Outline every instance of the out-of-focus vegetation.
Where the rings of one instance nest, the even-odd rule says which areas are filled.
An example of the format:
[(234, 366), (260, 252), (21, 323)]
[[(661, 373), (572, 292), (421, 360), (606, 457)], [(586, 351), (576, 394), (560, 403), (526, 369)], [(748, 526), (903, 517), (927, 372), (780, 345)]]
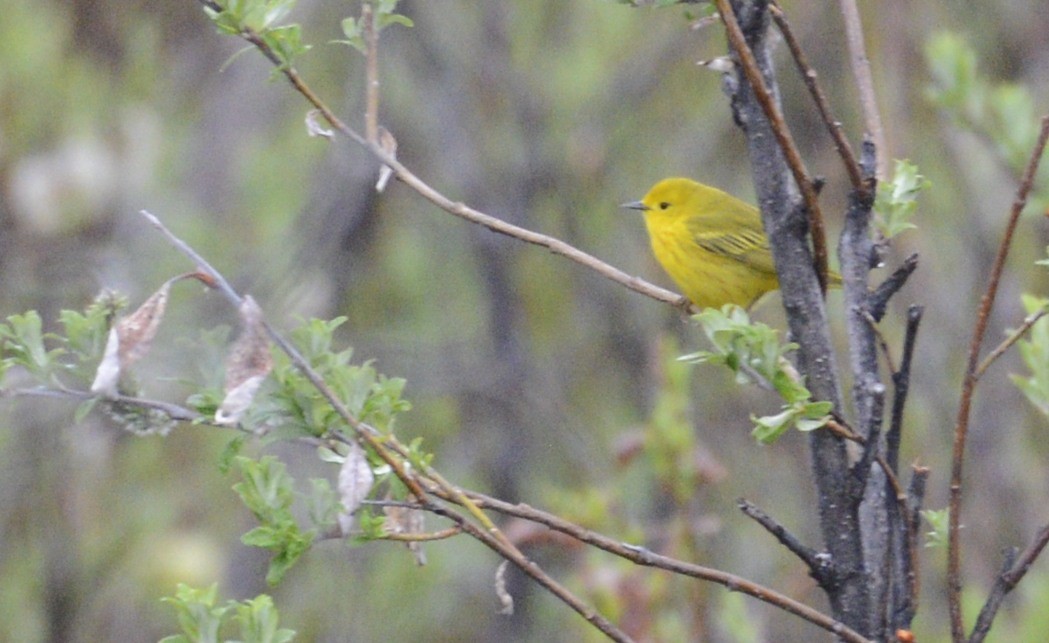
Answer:
[[(821, 607), (822, 596), (803, 568), (734, 507), (741, 495), (769, 509), (800, 536), (817, 543), (804, 435), (791, 431), (770, 447), (754, 444), (750, 415), (774, 415), (782, 403), (775, 394), (737, 387), (725, 370), (675, 363), (676, 356), (708, 348), (699, 332), (670, 308), (641, 297), (565, 260), (453, 219), (395, 182), (376, 195), (377, 164), (349, 142), (306, 137), (306, 104), (282, 82), (268, 82), (272, 68), (237, 40), (218, 36), (197, 2), (12, 1), (0, 20), (0, 295), (2, 317), (38, 310), (43, 332), (69, 332), (58, 311), (85, 308), (104, 287), (140, 301), (171, 276), (192, 268), (134, 213), (149, 208), (260, 302), (276, 326), (292, 328), (305, 318), (347, 316), (334, 341), (391, 377), (404, 377), (412, 410), (398, 417), (401, 438), (423, 437), (443, 472), (465, 485), (549, 509), (618, 538), (747, 576)], [(97, 412), (75, 423), (76, 404), (36, 398), (4, 401), (0, 441), (0, 640), (154, 640), (176, 631), (177, 601), (268, 619), (270, 606), (253, 598), (268, 591), (297, 640), (580, 640), (597, 635), (578, 617), (511, 571), (516, 615), (502, 617), (492, 586), (497, 559), (465, 538), (428, 544), (426, 568), (398, 544), (317, 544), (274, 589), (267, 588), (268, 553), (239, 543), (256, 522), (230, 487), (242, 477), (219, 469), (230, 432), (181, 424), (164, 437), (131, 435)], [(717, 75), (694, 64), (725, 52), (718, 26), (692, 31), (681, 7), (639, 9), (600, 0), (401, 1), (397, 7), (415, 26), (382, 32), (380, 121), (398, 138), (398, 158), (446, 194), (504, 219), (563, 239), (629, 271), (666, 284), (649, 254), (640, 220), (616, 208), (665, 175), (691, 176), (746, 198), (751, 192), (742, 137), (733, 124)], [(972, 317), (1039, 115), (1049, 104), (1049, 16), (1037, 0), (1002, 5), (926, 3), (896, 12), (867, 6), (866, 33), (893, 158), (909, 158), (932, 183), (888, 262), (919, 252), (922, 265), (887, 313), (882, 332), (898, 344), (908, 303), (926, 304), (906, 425), (904, 457), (932, 467), (928, 508), (946, 505), (950, 435)], [(1025, 544), (1049, 516), (1041, 512), (1049, 482), (1044, 416), (1006, 376), (1045, 379), (1026, 344), (983, 376), (970, 437), (964, 537), (968, 614), (975, 614), (1008, 546)], [(516, 534), (529, 554), (621, 624), (661, 640), (806, 640), (812, 628), (765, 605), (564, 544), (545, 533)], [(237, 316), (216, 298), (186, 287), (172, 292), (167, 320), (135, 375), (149, 397), (181, 401), (197, 387), (222, 385), (222, 345)], [(291, 15), (312, 48), (295, 60), (303, 76), (355, 126), (363, 119), (364, 63), (355, 50), (330, 42), (346, 38), (341, 22), (357, 4), (302, 0)], [(859, 120), (837, 17), (819, 4), (784, 7), (854, 141)], [(1043, 180), (1020, 231), (990, 328), (1006, 333), (1027, 315), (1020, 294), (1044, 296), (1049, 283), (1044, 267), (1046, 184)], [(785, 109), (812, 170), (828, 177), (823, 201), (832, 231), (839, 228), (847, 181), (783, 50), (779, 52)], [(1010, 600), (993, 633), (1003, 640), (1034, 640), (1043, 632), (1049, 580), (1043, 559)], [(915, 632), (923, 642), (946, 636), (941, 549), (923, 551), (924, 593)], [(243, 446), (251, 456), (277, 451), (297, 480), (331, 473), (299, 446)], [(783, 327), (774, 296), (755, 312), (760, 320)]]

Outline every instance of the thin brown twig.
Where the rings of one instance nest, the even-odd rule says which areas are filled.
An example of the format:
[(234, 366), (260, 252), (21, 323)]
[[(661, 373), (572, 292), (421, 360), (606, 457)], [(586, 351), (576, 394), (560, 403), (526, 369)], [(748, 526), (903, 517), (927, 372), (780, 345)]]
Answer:
[[(443, 492), (440, 497), (451, 500), (464, 507), (484, 528), (478, 526), (463, 516), (431, 501), (416, 474), (410, 472), (403, 458), (407, 450), (393, 438), (380, 436), (376, 430), (353, 415), (322, 378), (290, 343), (267, 322), (262, 322), (273, 344), (278, 346), (347, 424), (352, 428), (357, 438), (366, 444), (389, 466), (395, 475), (426, 510), (451, 519), (466, 532), (516, 565), (554, 595), (609, 637), (617, 641), (630, 641), (629, 637), (528, 559), (494, 524), (488, 516), (460, 489), (430, 470), (432, 483)], [(146, 211), (141, 211), (142, 216), (161, 232), (176, 248), (196, 263), (198, 268), (213, 279), (215, 288), (225, 296), (234, 306), (239, 307), (243, 299), (230, 285), (223, 275), (210, 265), (200, 254), (170, 231), (158, 218)], [(395, 451), (401, 457), (393, 457)]]
[[(557, 516), (534, 508), (525, 504), (513, 504), (475, 492), (467, 492), (478, 505), (501, 513), (544, 525), (579, 541), (640, 565), (654, 568), (723, 585), (731, 591), (738, 591), (780, 608), (822, 628), (849, 642), (859, 643), (870, 641), (836, 619), (776, 591), (733, 574), (682, 561), (654, 553), (647, 549), (619, 542), (565, 520)], [(443, 495), (439, 490), (432, 490), (438, 497)]]
[(818, 111), (834, 142), (835, 148), (841, 158), (854, 190), (863, 193), (869, 191), (869, 186), (863, 177), (862, 170), (845, 133), (841, 122), (833, 117), (829, 102), (818, 82), (818, 74), (810, 64), (793, 32), (784, 12), (777, 2), (773, 1), (769, 7), (770, 13), (791, 52), (802, 78), (814, 101)]
[[(547, 575), (533, 562), (528, 559), (515, 548), (512, 552), (506, 553), (493, 535), (467, 520), (459, 514), (437, 505), (429, 505), (424, 508), (429, 511), (445, 517), (456, 523), (468, 534), (511, 562), (527, 575), (531, 577), (569, 606), (600, 631), (613, 641), (627, 642), (632, 641), (630, 637), (593, 609), (584, 603), (565, 587)], [(455, 502), (455, 497), (447, 497), (448, 501)]]
[(378, 72), (378, 48), (379, 30), (376, 26), (374, 12), (370, 2), (365, 2), (362, 7), (361, 20), (363, 29), (366, 52), (366, 92), (365, 135), (369, 143), (377, 145), (379, 141), (378, 134), (379, 79)]
[[(263, 324), (271, 341), (287, 354), (293, 363), (327, 401), (341, 418), (354, 430), (355, 434), (389, 465), (394, 472), (415, 496), (421, 500), (425, 499), (426, 493), (416, 480), (408, 473), (400, 459), (393, 457), (382, 443), (376, 432), (356, 418), (323, 379), (309, 364), (299, 351), (269, 324), (264, 319)], [(152, 213), (143, 210), (139, 213), (169, 240), (173, 246), (197, 264), (198, 269), (204, 272), (214, 280), (214, 286), (236, 308), (240, 308), (244, 298), (234, 290), (225, 277), (190, 246), (172, 232)]]
[(978, 380), (990, 366), (999, 358), (1014, 344), (1024, 336), (1038, 320), (1049, 314), (1049, 310), (1043, 308), (1027, 316), (1019, 327), (1010, 333), (1010, 335), (991, 351), (978, 366), (974, 374)]
[[(450, 199), (423, 181), (378, 144), (369, 141), (335, 115), (325, 102), (305, 83), (294, 67), (283, 64), (270, 47), (251, 29), (241, 32), (241, 37), (253, 45), (278, 68), (288, 81), (321, 115), (332, 127), (369, 151), (380, 161), (392, 169), (399, 180), (407, 185), (425, 199), (449, 213), (498, 233), (541, 247), (595, 271), (605, 277), (654, 300), (669, 304), (687, 313), (694, 313), (699, 311), (687, 298), (628, 274), (601, 260), (559, 239), (517, 226), (469, 207), (463, 203)], [(218, 12), (222, 9), (209, 0), (197, 0), (202, 4)]]
[(980, 348), (989, 322), (990, 312), (996, 296), (1013, 236), (1030, 191), (1044, 150), (1049, 139), (1049, 115), (1042, 117), (1040, 133), (1024, 173), (1011, 209), (1004, 234), (992, 267), (986, 290), (980, 302), (969, 350), (967, 368), (963, 382), (954, 434), (949, 502), (947, 588), (952, 638), (961, 642), (964, 638), (964, 623), (961, 600), (961, 584), (960, 520), (962, 493), (962, 478), (966, 441), (968, 432), (973, 394), (978, 381), (977, 372)]
[(733, 50), (737, 53), (742, 70), (764, 112), (803, 198), (808, 217), (809, 229), (812, 238), (814, 262), (821, 290), (825, 295), (828, 283), (828, 254), (825, 229), (814, 183), (807, 170), (783, 116), (768, 88), (735, 14), (728, 0), (715, 0)]
[(855, 77), (865, 124), (866, 130), (873, 140), (878, 151), (876, 178), (880, 180), (887, 178), (889, 154), (880, 112), (877, 103), (870, 63), (866, 53), (862, 24), (856, 0), (839, 0), (844, 22), (847, 46), (850, 53), (850, 60)]

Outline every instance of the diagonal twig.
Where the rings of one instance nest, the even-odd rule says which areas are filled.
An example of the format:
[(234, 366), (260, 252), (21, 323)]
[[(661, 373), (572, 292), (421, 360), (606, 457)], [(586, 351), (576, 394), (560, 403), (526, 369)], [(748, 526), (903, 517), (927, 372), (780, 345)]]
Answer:
[(756, 506), (741, 497), (737, 502), (737, 506), (743, 513), (757, 522), (784, 546), (802, 560), (809, 569), (811, 575), (821, 587), (834, 581), (836, 574), (831, 556), (825, 552), (821, 552), (804, 544), (781, 524)]
[(729, 40), (738, 57), (745, 76), (762, 108), (802, 195), (808, 217), (810, 234), (812, 238), (814, 263), (821, 289), (825, 294), (828, 283), (828, 254), (825, 229), (814, 183), (806, 168), (783, 116), (768, 88), (735, 14), (728, 0), (715, 0), (719, 12), (725, 25)]
[[(391, 168), (399, 180), (411, 188), (422, 197), (447, 212), (468, 221), (485, 227), (492, 231), (541, 247), (595, 271), (605, 277), (654, 300), (669, 304), (690, 314), (699, 311), (684, 297), (629, 274), (559, 239), (517, 226), (472, 208), (463, 203), (449, 198), (422, 180), (377, 143), (369, 141), (337, 116), (331, 109), (305, 82), (294, 67), (284, 64), (267, 43), (253, 30), (247, 29), (239, 35), (258, 49), (333, 128), (366, 149), (383, 164)], [(197, 0), (203, 5), (215, 11), (221, 11), (221, 7), (210, 0)]]
[(869, 185), (864, 179), (859, 163), (846, 136), (841, 122), (834, 118), (827, 98), (817, 80), (818, 74), (810, 64), (794, 34), (784, 12), (775, 0), (769, 5), (769, 11), (785, 41), (795, 61), (804, 82), (813, 98), (819, 114), (834, 141), (835, 148), (841, 158), (854, 190), (861, 192), (869, 190)]
[(859, 11), (856, 0), (838, 0), (843, 17), (847, 44), (859, 95), (867, 132), (873, 140), (879, 152), (876, 176), (879, 180), (886, 178), (889, 155), (880, 113), (877, 103), (870, 63), (867, 56)]
[(1025, 550), (1018, 555), (1015, 548), (1007, 552), (1003, 566), (1003, 570), (996, 580), (991, 592), (976, 621), (969, 643), (980, 643), (988, 634), (999, 607), (1007, 594), (1012, 591), (1029, 570), (1031, 566), (1049, 542), (1049, 524), (1041, 528), (1035, 538)]
[[(720, 584), (732, 591), (738, 591), (780, 608), (826, 630), (851, 643), (869, 643), (868, 639), (838, 620), (776, 591), (733, 574), (660, 555), (644, 548), (619, 542), (548, 513), (522, 503), (514, 504), (474, 492), (466, 492), (481, 507), (541, 524), (584, 543), (640, 565), (661, 569), (673, 573)], [(435, 495), (441, 496), (442, 492), (434, 490)]]
[(868, 301), (870, 315), (878, 322), (884, 317), (889, 299), (904, 286), (910, 276), (918, 266), (918, 254), (911, 255), (887, 278), (870, 293)]
[(975, 376), (978, 380), (984, 372), (1014, 344), (1024, 336), (1036, 322), (1049, 313), (1049, 310), (1044, 308), (1028, 315), (1020, 326), (1016, 329), (988, 354), (976, 369)]
[(961, 600), (961, 559), (959, 531), (962, 494), (962, 478), (966, 441), (968, 432), (973, 394), (978, 381), (977, 372), (980, 348), (989, 322), (990, 312), (996, 296), (1013, 235), (1033, 184), (1034, 178), (1049, 137), (1049, 116), (1043, 116), (1040, 133), (1027, 165), (1010, 211), (1008, 221), (991, 270), (986, 290), (980, 302), (969, 350), (967, 367), (963, 382), (954, 434), (949, 501), (947, 588), (952, 637), (956, 642), (964, 639), (964, 623)]

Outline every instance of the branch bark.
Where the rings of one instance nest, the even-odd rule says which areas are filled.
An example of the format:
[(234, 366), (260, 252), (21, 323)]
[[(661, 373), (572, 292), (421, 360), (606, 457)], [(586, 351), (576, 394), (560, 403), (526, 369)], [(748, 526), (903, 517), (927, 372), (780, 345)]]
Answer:
[[(826, 312), (808, 243), (804, 210), (800, 205), (793, 174), (788, 166), (772, 121), (768, 118), (757, 96), (757, 91), (744, 76), (729, 76), (729, 87), (736, 119), (744, 130), (764, 224), (771, 245), (792, 338), (800, 345), (797, 353), (798, 367), (815, 399), (830, 401), (840, 412), (841, 395), (834, 367), (836, 361), (828, 330)], [(821, 533), (838, 574), (828, 595), (834, 616), (864, 635), (869, 631), (870, 594), (866, 578), (858, 511), (859, 500), (851, 491), (847, 451), (843, 441), (828, 431), (816, 431), (811, 434), (810, 443), (819, 506)], [(760, 71), (761, 81), (772, 97), (779, 96), (766, 41), (768, 17), (766, 2), (736, 2), (731, 9), (726, 0), (718, 0), (718, 6), (730, 32), (739, 31), (745, 38), (732, 37), (732, 52), (737, 64), (746, 53)]]

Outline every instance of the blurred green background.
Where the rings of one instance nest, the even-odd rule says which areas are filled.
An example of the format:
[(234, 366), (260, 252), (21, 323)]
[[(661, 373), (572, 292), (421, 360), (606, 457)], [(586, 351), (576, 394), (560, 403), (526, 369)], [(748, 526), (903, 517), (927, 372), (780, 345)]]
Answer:
[[(37, 309), (51, 328), (61, 308), (83, 308), (103, 287), (123, 291), (136, 303), (189, 265), (135, 214), (150, 209), (258, 301), (280, 328), (308, 317), (349, 316), (339, 340), (388, 375), (404, 377), (414, 409), (398, 421), (401, 439), (423, 436), (440, 471), (467, 487), (553, 510), (611, 535), (751, 578), (825, 609), (822, 596), (801, 565), (734, 508), (740, 495), (760, 505), (813, 545), (819, 543), (804, 435), (791, 434), (770, 448), (753, 443), (748, 416), (779, 407), (769, 393), (736, 387), (720, 369), (675, 365), (673, 357), (704, 347), (698, 332), (675, 312), (559, 257), (457, 220), (395, 182), (376, 195), (377, 165), (351, 142), (306, 137), (306, 104), (253, 51), (227, 62), (245, 43), (219, 36), (193, 0), (7, 0), (0, 28), (0, 314)], [(274, 591), (265, 586), (266, 554), (238, 543), (254, 522), (216, 466), (229, 432), (180, 425), (167, 438), (130, 436), (95, 414), (76, 425), (71, 402), (4, 400), (0, 433), (0, 639), (15, 641), (148, 641), (177, 631), (173, 610), (159, 602), (180, 581), (200, 586), (219, 581), (221, 596), (242, 599), (268, 590), (300, 641), (578, 641), (598, 638), (578, 616), (511, 572), (518, 613), (501, 617), (492, 587), (497, 558), (466, 537), (428, 545), (429, 566), (419, 568), (399, 544), (318, 544)], [(400, 160), (447, 196), (522, 226), (557, 236), (627, 271), (669, 286), (649, 254), (642, 223), (616, 204), (639, 198), (660, 177), (688, 175), (751, 200), (753, 192), (742, 136), (733, 124), (718, 75), (694, 64), (725, 53), (718, 26), (692, 31), (682, 9), (636, 9), (602, 0), (402, 1), (398, 7), (416, 26), (388, 28), (382, 35), (380, 121), (398, 137)], [(1043, 112), (1049, 102), (1049, 16), (1040, 0), (996, 3), (910, 2), (864, 7), (869, 48), (892, 158), (911, 158), (934, 185), (921, 199), (916, 230), (899, 239), (889, 265), (919, 251), (922, 266), (892, 305), (882, 329), (897, 350), (907, 304), (925, 304), (902, 457), (932, 467), (927, 507), (945, 506), (950, 440), (971, 319), (1017, 183), (997, 144), (931, 104), (925, 46), (936, 33), (953, 30), (970, 45), (990, 82), (1020, 82)], [(1046, 423), (1005, 377), (1024, 368), (1012, 354), (986, 375), (977, 395), (967, 471), (964, 565), (973, 617), (1009, 545), (1024, 545), (1049, 517)], [(520, 531), (525, 551), (625, 627), (655, 640), (806, 641), (816, 630), (751, 599), (626, 565), (541, 533)], [(196, 383), (221, 381), (221, 356), (200, 340), (201, 334), (237, 320), (217, 297), (180, 285), (152, 353), (135, 369), (147, 395), (181, 402)], [(314, 48), (296, 63), (304, 78), (352, 125), (363, 128), (363, 57), (333, 40), (358, 3), (302, 0), (292, 15)], [(783, 4), (853, 141), (860, 125), (838, 14), (821, 3)], [(822, 201), (831, 232), (839, 230), (848, 181), (782, 46), (777, 49), (786, 112), (812, 173), (828, 178)], [(1049, 289), (1044, 268), (1034, 267), (1049, 239), (1036, 210), (1022, 224), (988, 337), (991, 344), (1023, 318), (1019, 294)], [(1017, 641), (1046, 630), (1049, 578), (1042, 560), (1006, 605), (994, 635)], [(923, 599), (916, 628), (922, 641), (946, 640), (942, 550), (923, 550)], [(303, 445), (271, 446), (297, 478), (333, 474)], [(778, 295), (761, 304), (755, 317), (783, 328)], [(683, 495), (671, 470), (680, 464), (695, 474)], [(830, 294), (832, 317), (841, 336), (841, 294)], [(1003, 132), (1032, 125), (1018, 121), (998, 123)], [(685, 456), (660, 440), (687, 444)]]

